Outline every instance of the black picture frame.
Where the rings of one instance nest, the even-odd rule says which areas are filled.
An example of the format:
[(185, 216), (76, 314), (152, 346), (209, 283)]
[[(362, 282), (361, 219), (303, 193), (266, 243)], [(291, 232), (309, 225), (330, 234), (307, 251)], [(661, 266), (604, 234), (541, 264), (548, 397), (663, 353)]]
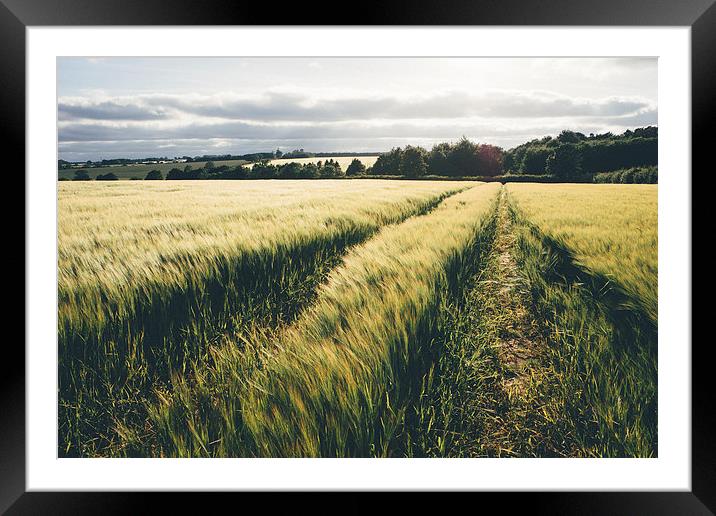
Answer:
[[(25, 29), (29, 26), (96, 25), (213, 25), (282, 24), (425, 25), (550, 25), (691, 26), (692, 117), (692, 168), (714, 168), (707, 160), (715, 140), (716, 89), (716, 0), (551, 0), (480, 0), (363, 2), (351, 12), (339, 16), (337, 5), (317, 12), (302, 4), (286, 5), (231, 2), (227, 0), (197, 1), (115, 0), (0, 0), (0, 85), (2, 141), (19, 162), (12, 165), (14, 175), (24, 168), (25, 144)], [(692, 492), (576, 493), (481, 493), (476, 497), (503, 505), (508, 497), (511, 509), (523, 506), (531, 512), (557, 514), (712, 514), (716, 512), (716, 413), (708, 352), (710, 345), (707, 339), (692, 347)], [(0, 378), (0, 510), (13, 514), (149, 513), (149, 502), (160, 502), (164, 513), (175, 508), (191, 509), (185, 494), (173, 493), (157, 495), (118, 493), (25, 493), (25, 359), (23, 349), (7, 341), (3, 353), (5, 366)], [(352, 493), (341, 512), (370, 512), (379, 503), (373, 494)], [(293, 508), (316, 508), (315, 494), (292, 499)], [(412, 494), (410, 503), (427, 508), (423, 494)], [(240, 494), (242, 504), (250, 503), (256, 495)], [(318, 507), (327, 508), (329, 502), (323, 497)]]

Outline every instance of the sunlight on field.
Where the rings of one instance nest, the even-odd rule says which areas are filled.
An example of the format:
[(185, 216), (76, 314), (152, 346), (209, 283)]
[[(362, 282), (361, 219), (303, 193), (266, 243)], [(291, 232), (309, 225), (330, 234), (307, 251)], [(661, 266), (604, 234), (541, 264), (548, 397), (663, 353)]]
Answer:
[[(276, 246), (311, 238), (317, 233), (336, 233), (347, 225), (377, 227), (433, 196), (463, 187), (458, 184), (435, 182), (335, 181), (327, 180), (308, 184), (300, 181), (272, 181), (157, 183), (122, 183), (110, 184), (84, 183), (59, 183), (59, 285), (61, 314), (72, 293), (94, 291), (103, 298), (121, 298), (129, 290), (145, 289), (148, 285), (175, 284), (187, 275), (197, 273), (220, 257), (234, 256), (244, 251), (270, 250)], [(87, 310), (86, 305), (78, 305), (76, 309)]]
[(608, 276), (640, 298), (650, 315), (656, 320), (657, 315), (658, 273), (658, 238), (657, 185), (508, 184), (508, 190), (528, 219), (543, 231), (574, 251), (576, 260), (593, 271)]

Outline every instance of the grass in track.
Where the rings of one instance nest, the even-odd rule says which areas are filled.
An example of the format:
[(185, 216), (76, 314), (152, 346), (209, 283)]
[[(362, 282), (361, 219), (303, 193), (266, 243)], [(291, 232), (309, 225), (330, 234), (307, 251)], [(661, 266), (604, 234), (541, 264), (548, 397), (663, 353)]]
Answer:
[[(604, 198), (605, 191), (592, 189), (588, 185), (570, 200), (584, 203), (562, 205), (561, 210), (537, 217), (538, 225), (528, 215), (534, 208), (525, 188), (512, 204), (518, 237), (516, 249), (519, 262), (530, 283), (534, 308), (547, 329), (549, 357), (557, 379), (550, 392), (551, 402), (560, 406), (562, 432), (572, 443), (576, 455), (607, 457), (654, 457), (657, 453), (657, 379), (656, 266), (656, 205), (650, 197), (656, 190), (626, 188), (612, 198)], [(589, 227), (574, 233), (586, 216), (585, 209), (591, 213)], [(622, 209), (620, 202), (626, 197), (635, 198), (635, 202)], [(551, 193), (564, 201), (565, 192), (558, 189)], [(531, 207), (529, 212), (522, 211), (523, 201)], [(541, 196), (551, 194), (542, 189)], [(643, 226), (651, 219), (655, 224)]]
[[(492, 241), (487, 257), (476, 265), (464, 290), (449, 304), (444, 306), (446, 324), (442, 327), (439, 359), (424, 379), (421, 395), (409, 410), (408, 441), (412, 456), (480, 457), (625, 456), (647, 457), (656, 455), (656, 330), (653, 299), (647, 293), (647, 301), (633, 298), (635, 292), (650, 292), (651, 284), (637, 289), (619, 286), (613, 279), (586, 268), (582, 263), (602, 263), (605, 269), (617, 272), (613, 256), (603, 260), (599, 254), (610, 247), (606, 231), (596, 231), (600, 242), (590, 242), (578, 236), (579, 259), (564, 245), (570, 239), (557, 240), (541, 232), (523, 213), (508, 188), (503, 188), (492, 225)], [(635, 250), (644, 249), (643, 241), (619, 244), (632, 250), (621, 257), (635, 266), (624, 268), (622, 274), (640, 270)], [(599, 220), (601, 214), (596, 207), (591, 216)], [(565, 193), (557, 189), (562, 201)], [(612, 238), (621, 239), (619, 231)]]
[(516, 238), (506, 192), (502, 189), (490, 226), (490, 247), (483, 260), (478, 260), (463, 290), (454, 303), (443, 307), (447, 317), (442, 336), (442, 353), (424, 380), (422, 396), (412, 408), (410, 438), (412, 456), (475, 457), (560, 456), (570, 452), (557, 435), (559, 431), (555, 408), (548, 399), (547, 388), (554, 373), (546, 357), (546, 341), (543, 330), (532, 308), (529, 286), (515, 259)]

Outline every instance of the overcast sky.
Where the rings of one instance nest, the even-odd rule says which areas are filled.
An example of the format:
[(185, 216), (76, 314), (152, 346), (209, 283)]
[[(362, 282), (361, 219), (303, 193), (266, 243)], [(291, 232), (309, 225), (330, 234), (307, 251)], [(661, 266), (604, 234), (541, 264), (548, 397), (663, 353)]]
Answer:
[(301, 148), (311, 151), (381, 151), (408, 144), (430, 147), (437, 142), (455, 140), (464, 135), (476, 141), (509, 148), (536, 137), (558, 134), (562, 128), (588, 132), (622, 132), (626, 129), (657, 124), (657, 60), (653, 58), (539, 58), (59, 58), (58, 63), (58, 130), (60, 158), (72, 161), (102, 158), (228, 154)]

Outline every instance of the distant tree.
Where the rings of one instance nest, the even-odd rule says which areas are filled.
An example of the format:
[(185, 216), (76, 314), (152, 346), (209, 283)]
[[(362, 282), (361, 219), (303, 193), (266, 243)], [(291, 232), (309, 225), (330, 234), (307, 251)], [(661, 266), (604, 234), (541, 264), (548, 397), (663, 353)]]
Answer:
[(91, 180), (91, 178), (87, 172), (88, 171), (82, 170), (77, 170), (74, 175), (73, 181), (86, 181)]
[(658, 138), (658, 128), (654, 126), (649, 126), (644, 128), (638, 128), (634, 130), (634, 135), (638, 137), (649, 138)]
[(307, 163), (302, 166), (300, 173), (300, 177), (306, 179), (318, 178), (320, 175), (320, 170), (321, 166), (319, 165), (321, 162), (319, 161), (319, 164), (312, 163)]
[(449, 159), (449, 157), (452, 151), (452, 144), (445, 142), (434, 145), (429, 153), (427, 158), (429, 173), (433, 175), (448, 176), (457, 175), (451, 169), (452, 164)]
[(157, 170), (152, 170), (146, 175), (145, 180), (162, 180), (163, 178), (161, 171)]
[(265, 159), (254, 164), (251, 170), (250, 177), (258, 179), (266, 179), (277, 178), (278, 170), (276, 166), (268, 163)]
[(105, 174), (104, 175), (100, 174), (96, 176), (96, 180), (99, 181), (112, 181), (120, 179), (112, 172)]
[(295, 179), (300, 177), (302, 168), (302, 164), (295, 162), (290, 162), (279, 166), (278, 169), (278, 177), (284, 179)]
[(478, 171), (480, 176), (489, 176), (493, 177), (503, 174), (503, 160), (504, 152), (502, 148), (492, 145), (484, 144), (478, 146), (477, 152), (478, 164)]
[(231, 168), (222, 173), (221, 179), (246, 179), (249, 177), (250, 169), (241, 165)]
[(203, 168), (206, 170), (211, 170), (215, 168), (215, 163), (212, 161), (207, 161), (204, 166)]
[(320, 170), (320, 177), (325, 178), (339, 178), (344, 176), (345, 174), (342, 170), (339, 163), (330, 159), (325, 162)]
[(514, 159), (514, 153), (508, 152), (503, 155), (503, 172), (505, 173), (510, 172), (518, 170)]
[(565, 179), (577, 177), (582, 173), (582, 158), (575, 145), (569, 144), (563, 144), (556, 148), (547, 160), (546, 169), (548, 173), (557, 177)]
[(274, 154), (274, 156), (278, 159), (280, 159), (283, 155), (282, 151), (278, 148), (277, 148)]
[(191, 172), (191, 167), (187, 166), (184, 171), (177, 168), (173, 168), (168, 171), (166, 177), (167, 180), (177, 180), (184, 179), (188, 168), (188, 172)]
[(362, 175), (366, 173), (366, 168), (362, 161), (356, 158), (354, 158), (346, 169), (346, 176), (353, 176)]
[(587, 138), (585, 135), (581, 133), (568, 130), (564, 130), (558, 135), (557, 140), (561, 143), (577, 143)]
[(399, 174), (406, 177), (420, 177), (426, 175), (428, 170), (427, 163), (427, 153), (424, 149), (420, 147), (406, 146), (402, 154), (398, 170)]
[(475, 176), (480, 175), (479, 169), (478, 146), (463, 136), (458, 143), (452, 146), (448, 156), (449, 168), (449, 175), (456, 176)]
[(552, 150), (546, 147), (534, 146), (525, 149), (519, 171), (525, 174), (544, 174), (546, 170), (546, 165), (548, 157), (552, 154)]
[(374, 164), (371, 168), (371, 172), (376, 175), (395, 175), (399, 174), (399, 168), (402, 155), (402, 148), (397, 147), (386, 153), (380, 154)]

